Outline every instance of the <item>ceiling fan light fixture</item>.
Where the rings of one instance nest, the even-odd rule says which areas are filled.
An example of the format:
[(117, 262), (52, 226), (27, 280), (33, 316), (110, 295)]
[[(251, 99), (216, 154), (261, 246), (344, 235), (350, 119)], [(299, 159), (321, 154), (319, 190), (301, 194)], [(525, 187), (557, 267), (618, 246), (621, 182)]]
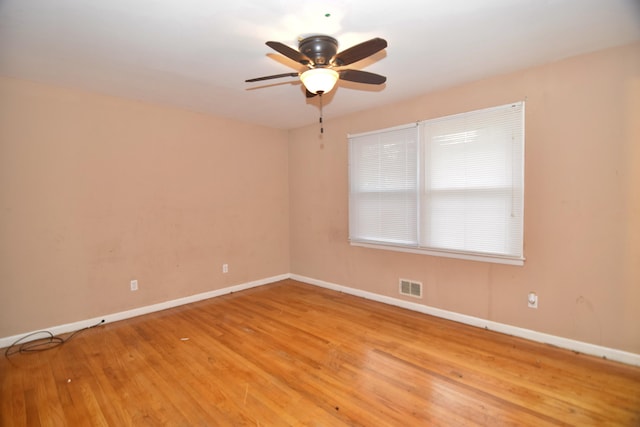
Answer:
[(335, 70), (328, 68), (313, 68), (304, 72), (299, 76), (302, 82), (308, 91), (315, 94), (322, 93), (327, 93), (332, 90), (340, 75)]

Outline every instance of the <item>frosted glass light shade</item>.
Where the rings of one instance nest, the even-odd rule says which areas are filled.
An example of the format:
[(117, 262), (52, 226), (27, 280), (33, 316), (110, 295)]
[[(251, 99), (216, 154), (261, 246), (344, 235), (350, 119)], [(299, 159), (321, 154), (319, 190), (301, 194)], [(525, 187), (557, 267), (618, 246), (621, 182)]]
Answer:
[(300, 77), (302, 82), (308, 91), (315, 94), (320, 93), (326, 93), (331, 91), (339, 77), (339, 75), (335, 70), (328, 68), (315, 68), (304, 71)]

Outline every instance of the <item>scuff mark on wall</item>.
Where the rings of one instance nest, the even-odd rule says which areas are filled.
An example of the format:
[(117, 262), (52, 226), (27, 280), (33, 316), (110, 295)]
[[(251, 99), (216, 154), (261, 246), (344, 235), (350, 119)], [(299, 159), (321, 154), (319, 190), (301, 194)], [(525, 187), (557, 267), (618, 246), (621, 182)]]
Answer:
[(582, 295), (580, 295), (576, 300), (571, 318), (573, 322), (572, 331), (579, 340), (583, 340), (587, 342), (591, 342), (598, 343), (602, 342), (602, 325), (594, 305), (589, 299)]

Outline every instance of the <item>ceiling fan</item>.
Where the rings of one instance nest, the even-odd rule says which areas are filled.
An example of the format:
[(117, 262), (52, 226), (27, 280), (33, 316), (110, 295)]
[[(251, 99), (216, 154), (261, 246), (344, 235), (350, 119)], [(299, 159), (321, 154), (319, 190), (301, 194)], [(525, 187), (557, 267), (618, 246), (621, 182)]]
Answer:
[(286, 73), (249, 79), (244, 82), (254, 82), (285, 77), (299, 77), (305, 87), (307, 97), (311, 97), (324, 94), (332, 90), (338, 79), (360, 83), (379, 85), (385, 83), (386, 77), (378, 74), (352, 69), (336, 69), (356, 62), (366, 58), (386, 48), (388, 43), (383, 38), (374, 38), (351, 47), (337, 54), (338, 44), (336, 39), (327, 35), (312, 35), (299, 40), (298, 51), (278, 41), (267, 41), (266, 45), (287, 57), (308, 68), (299, 72)]

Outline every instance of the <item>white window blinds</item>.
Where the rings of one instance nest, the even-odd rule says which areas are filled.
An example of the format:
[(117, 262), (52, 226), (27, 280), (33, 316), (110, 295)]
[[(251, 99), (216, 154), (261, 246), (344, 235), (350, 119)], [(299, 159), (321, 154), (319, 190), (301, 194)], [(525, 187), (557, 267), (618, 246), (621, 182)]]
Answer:
[(350, 152), (350, 234), (352, 240), (417, 246), (417, 213), (418, 185), (416, 125), (409, 126), (351, 137)]
[(430, 120), (407, 126), (350, 136), (350, 238), (352, 243), (389, 245), (437, 255), (468, 257), (473, 259), (520, 264), (523, 259), (524, 102), (507, 105)]

